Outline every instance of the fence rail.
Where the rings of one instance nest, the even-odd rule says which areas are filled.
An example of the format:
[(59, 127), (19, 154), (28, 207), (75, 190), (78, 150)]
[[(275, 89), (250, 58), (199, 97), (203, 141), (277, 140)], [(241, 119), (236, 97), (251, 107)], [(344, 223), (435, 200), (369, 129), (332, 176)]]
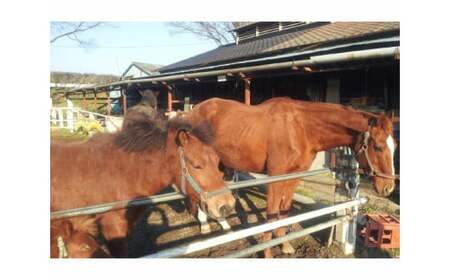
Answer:
[[(56, 211), (51, 213), (51, 219), (55, 219), (66, 218), (84, 215), (98, 214), (113, 210), (139, 206), (149, 205), (177, 200), (185, 198), (183, 194), (174, 192), (172, 193), (146, 197), (138, 199), (119, 201), (95, 205), (79, 208)], [(270, 183), (293, 179), (297, 179), (321, 174), (330, 173), (329, 169), (324, 168), (310, 171), (298, 172), (287, 174), (249, 180), (228, 184), (228, 188), (231, 190), (235, 190), (248, 187), (262, 185)]]
[[(182, 246), (161, 251), (157, 253), (146, 256), (145, 258), (167, 258), (180, 256), (190, 254), (240, 239), (258, 234), (296, 223), (301, 222), (336, 212), (340, 210), (348, 209), (365, 203), (369, 200), (364, 197), (358, 199), (331, 206), (301, 214), (284, 219), (264, 224), (234, 232), (229, 233), (216, 237)], [(333, 225), (333, 223), (338, 221), (334, 221), (332, 223), (328, 223), (325, 228)], [(256, 249), (261, 250), (266, 247), (262, 246)], [(314, 232), (322, 229), (320, 226), (318, 230), (316, 227)], [(246, 251), (244, 255), (248, 253), (253, 251)], [(343, 222), (346, 220), (343, 219), (338, 222)], [(307, 232), (311, 233), (311, 229)], [(266, 245), (266, 246), (270, 247), (272, 246)]]

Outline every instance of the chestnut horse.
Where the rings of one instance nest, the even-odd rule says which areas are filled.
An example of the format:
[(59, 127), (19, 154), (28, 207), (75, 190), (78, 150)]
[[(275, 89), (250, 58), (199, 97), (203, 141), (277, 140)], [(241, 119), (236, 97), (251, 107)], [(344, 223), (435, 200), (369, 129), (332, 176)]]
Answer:
[[(375, 189), (380, 195), (387, 196), (394, 190), (394, 175), (393, 156), (395, 145), (392, 135), (392, 121), (384, 115), (376, 115), (336, 104), (299, 101), (288, 98), (274, 98), (255, 106), (249, 106), (235, 101), (212, 98), (197, 105), (185, 117), (190, 123), (197, 124), (207, 122), (213, 127), (215, 135), (212, 145), (226, 167), (249, 172), (265, 172), (270, 176), (308, 170), (318, 152), (341, 146), (348, 146), (354, 148), (362, 168), (366, 169), (373, 178)], [(300, 180), (298, 179), (269, 184), (267, 190), (267, 220), (271, 221), (287, 217), (291, 207), (294, 191)], [(284, 253), (293, 253), (295, 249), (286, 241), (282, 248)], [(286, 235), (286, 228), (275, 229), (276, 236)], [(272, 232), (264, 233), (264, 240), (271, 240)], [(265, 250), (265, 257), (271, 257), (271, 248)]]
[[(230, 191), (225, 186), (223, 175), (218, 169), (219, 157), (208, 144), (215, 138), (210, 127), (207, 123), (198, 124), (194, 126), (181, 119), (168, 120), (157, 118), (150, 118), (144, 107), (136, 106), (136, 109), (128, 112), (121, 131), (114, 134), (99, 134), (84, 142), (74, 143), (51, 143), (51, 211), (57, 211), (116, 201), (135, 199), (156, 194), (169, 185), (184, 186), (184, 191), (192, 205), (201, 204), (208, 215), (214, 218), (223, 218), (229, 214), (234, 207), (235, 201)], [(98, 223), (102, 234), (107, 242), (107, 246), (112, 255), (118, 257), (127, 256), (127, 237), (133, 224), (139, 216), (142, 208), (120, 209), (97, 215), (85, 227), (86, 229)], [(52, 233), (65, 232), (62, 228), (65, 224), (52, 221)], [(86, 217), (76, 217), (64, 220), (73, 225)], [(78, 228), (77, 232), (84, 232), (84, 241), (92, 237), (92, 232), (83, 231)], [(51, 236), (53, 247), (57, 244), (58, 236)], [(77, 244), (85, 246), (78, 239)], [(61, 233), (59, 240), (64, 239)]]

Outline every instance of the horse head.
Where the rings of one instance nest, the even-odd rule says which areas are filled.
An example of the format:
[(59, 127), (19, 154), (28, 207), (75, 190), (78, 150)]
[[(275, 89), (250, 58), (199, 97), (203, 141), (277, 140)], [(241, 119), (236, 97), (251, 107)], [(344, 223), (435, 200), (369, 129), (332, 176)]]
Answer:
[(157, 104), (158, 104), (157, 100), (159, 93), (159, 92), (151, 90), (152, 89), (147, 89), (143, 90), (139, 90), (139, 94), (142, 96), (141, 103), (142, 104), (144, 104), (156, 110), (157, 108)]
[(368, 130), (362, 133), (359, 137), (355, 148), (356, 156), (362, 167), (368, 175), (372, 177), (375, 188), (378, 194), (386, 197), (390, 195), (395, 188), (395, 181), (394, 152), (396, 147), (396, 143), (393, 137), (393, 125), (391, 119), (384, 115), (379, 115), (374, 118), (370, 118)]
[(52, 221), (51, 228), (51, 258), (94, 258), (111, 257), (111, 256), (107, 249), (100, 245), (97, 241), (96, 237), (97, 233), (96, 218), (90, 218), (82, 217), (84, 218), (79, 218), (73, 221), (63, 220)]
[[(223, 179), (223, 174), (219, 169), (219, 157), (209, 144), (212, 140), (213, 135), (211, 127), (206, 123), (193, 127), (184, 120), (180, 119), (171, 122), (174, 124), (169, 132), (168, 141), (174, 141), (177, 152), (177, 163), (174, 167), (173, 174), (175, 175), (174, 182), (189, 198), (191, 206), (199, 204), (203, 211), (208, 214), (211, 218), (218, 219), (222, 219), (229, 215), (234, 208), (235, 204), (235, 200), (230, 190), (227, 188)], [(195, 211), (194, 207), (190, 208)]]

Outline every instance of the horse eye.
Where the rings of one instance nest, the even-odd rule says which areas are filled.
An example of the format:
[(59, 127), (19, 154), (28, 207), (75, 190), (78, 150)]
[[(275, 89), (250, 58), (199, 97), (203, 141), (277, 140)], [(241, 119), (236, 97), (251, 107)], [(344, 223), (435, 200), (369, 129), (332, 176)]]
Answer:
[(377, 152), (382, 152), (383, 150), (384, 149), (380, 146), (376, 144), (374, 144), (374, 147)]
[(194, 169), (203, 169), (203, 166), (199, 165), (192, 165)]

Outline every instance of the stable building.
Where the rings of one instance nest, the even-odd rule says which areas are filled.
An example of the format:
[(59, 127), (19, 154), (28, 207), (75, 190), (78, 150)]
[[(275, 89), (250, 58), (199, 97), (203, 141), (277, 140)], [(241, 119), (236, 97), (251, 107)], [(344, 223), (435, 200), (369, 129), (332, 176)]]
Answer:
[[(295, 99), (330, 102), (349, 104), (376, 112), (383, 111), (392, 111), (399, 115), (399, 22), (252, 22), (236, 24), (236, 42), (158, 69), (161, 75), (185, 75), (185, 78), (173, 82), (168, 92), (168, 102), (176, 100), (178, 103), (166, 104), (168, 109), (182, 109), (181, 104), (185, 97), (189, 97), (191, 102), (195, 104), (211, 97), (220, 97), (233, 99), (250, 104), (257, 104), (276, 96), (289, 96)], [(189, 74), (211, 72), (215, 71), (222, 73), (200, 78), (189, 78)]]
[(129, 105), (130, 97), (135, 97), (138, 89), (149, 88), (159, 91), (158, 106), (168, 111), (187, 110), (196, 104), (209, 98), (218, 97), (236, 100), (248, 104), (258, 104), (273, 97), (288, 96), (294, 99), (338, 103), (377, 113), (385, 112), (394, 116), (398, 121), (400, 114), (400, 22), (240, 22), (234, 23), (235, 42), (157, 69), (144, 76), (139, 71), (144, 67), (139, 63), (133, 63), (125, 72), (121, 81), (93, 88), (94, 91), (119, 89), (121, 94), (120, 100), (124, 113)]

